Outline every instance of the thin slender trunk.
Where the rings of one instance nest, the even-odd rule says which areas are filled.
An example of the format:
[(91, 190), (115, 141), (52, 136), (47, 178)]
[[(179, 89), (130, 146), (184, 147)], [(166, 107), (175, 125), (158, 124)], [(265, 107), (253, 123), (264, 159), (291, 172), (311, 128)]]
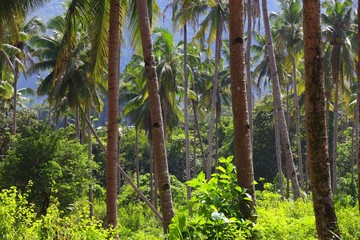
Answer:
[(154, 164), (153, 147), (152, 141), (150, 138), (150, 160), (149, 158), (150, 167), (149, 171), (150, 171), (149, 181), (150, 189), (150, 198), (153, 205), (155, 204), (154, 195)]
[(138, 129), (136, 126), (135, 131), (135, 154), (136, 170), (136, 178), (137, 186), (139, 189), (140, 185), (140, 172), (139, 155), (139, 148), (138, 137), (139, 131), (138, 133)]
[(109, 35), (108, 78), (108, 136), (107, 143), (106, 166), (106, 226), (116, 228), (118, 223), (117, 222), (117, 182), (118, 148), (118, 104), (119, 82), (120, 40), (120, 23), (119, 19), (120, 13), (120, 0), (110, 0), (110, 16)]
[(147, 79), (147, 85), (151, 109), (152, 133), (152, 137), (154, 145), (154, 159), (155, 159), (158, 176), (158, 186), (160, 194), (160, 202), (163, 219), (164, 234), (168, 232), (168, 227), (174, 214), (171, 189), (168, 166), (164, 134), (165, 132), (161, 112), (161, 105), (159, 93), (158, 80), (156, 70), (154, 55), (151, 37), (148, 12), (147, 1), (137, 0), (137, 9), (139, 17), (139, 23), (141, 39)]
[[(94, 206), (93, 189), (93, 185), (91, 181), (89, 185), (89, 214), (91, 219), (94, 215), (94, 211), (93, 204)], [(89, 127), (87, 128), (88, 140), (88, 159), (91, 160), (92, 160), (92, 137), (91, 128)], [(86, 112), (87, 114), (87, 119), (89, 119), (91, 125), (91, 118), (90, 111), (90, 107), (88, 107)], [(90, 171), (90, 180), (92, 181), (92, 168)]]
[(251, 6), (252, 0), (248, 0), (247, 3), (248, 4), (247, 11), (247, 42), (245, 59), (246, 67), (247, 88), (247, 95), (248, 109), (250, 129), (251, 143), (253, 143), (253, 118), (252, 111), (253, 107), (252, 98), (252, 83), (251, 76), (251, 55), (252, 35), (252, 20), (253, 22), (252, 15), (252, 10)]
[(15, 135), (17, 131), (17, 91), (19, 75), (18, 63), (16, 62), (14, 62), (15, 69), (14, 72), (14, 77), (13, 94), (13, 115), (12, 130), (12, 134)]
[(197, 165), (196, 161), (197, 157), (197, 150), (196, 135), (196, 129), (193, 129), (193, 135), (194, 133), (193, 140), (194, 138), (193, 143), (193, 174), (193, 178), (195, 178), (197, 174)]
[(246, 203), (241, 203), (240, 207), (245, 218), (256, 222), (256, 216), (255, 209), (256, 201), (254, 181), (254, 176), (252, 156), (252, 150), (248, 109), (246, 85), (244, 59), (244, 0), (229, 0), (230, 14), (230, 69), (231, 83), (232, 105), (234, 132), (234, 141), (235, 155), (234, 160), (237, 172), (237, 180), (240, 187), (245, 188), (247, 192), (251, 197), (253, 201)]
[[(283, 200), (284, 200), (283, 180), (282, 173), (282, 164), (281, 153), (280, 134), (279, 126), (277, 116), (275, 110), (274, 113), (274, 117), (275, 135), (275, 145), (276, 153), (277, 165), (279, 181), (279, 187), (282, 201)], [(274, 106), (275, 108), (275, 103)]]
[(216, 114), (215, 136), (215, 152), (214, 161), (215, 159), (214, 167), (216, 168), (218, 165), (218, 159), (219, 141), (219, 127), (221, 120), (221, 101), (219, 95), (216, 104)]
[(192, 100), (192, 103), (194, 115), (194, 122), (196, 130), (196, 131), (198, 134), (198, 135), (200, 146), (201, 156), (206, 170), (206, 160), (204, 147), (201, 133), (199, 125), (197, 110), (197, 102), (194, 100)]
[(68, 125), (67, 124), (67, 115), (65, 115), (64, 118), (64, 128), (66, 129)]
[(300, 112), (298, 100), (297, 87), (296, 67), (296, 62), (294, 57), (292, 57), (292, 69), (294, 88), (294, 98), (295, 112), (296, 138), (299, 163), (300, 181), (300, 186), (304, 191), (304, 185), (303, 166), (302, 151), (300, 133)]
[(322, 54), (322, 36), (321, 31), (320, 4), (320, 0), (303, 0), (303, 17), (304, 39), (305, 67), (305, 100), (307, 135), (307, 157), (310, 169), (311, 187), (314, 210), (316, 221), (316, 227), (319, 239), (336, 239), (341, 238), (334, 207), (333, 198), (330, 184), (330, 170), (328, 160), (329, 156), (328, 151), (327, 133), (325, 107), (324, 75), (323, 71)]
[(79, 109), (76, 105), (75, 110), (75, 127), (76, 133), (76, 137), (80, 142), (80, 120), (79, 113)]
[(269, 56), (269, 60), (272, 83), (273, 88), (274, 100), (276, 103), (276, 109), (279, 119), (281, 139), (283, 143), (284, 150), (286, 161), (287, 166), (289, 169), (289, 177), (291, 181), (294, 199), (300, 198), (300, 190), (295, 169), (295, 165), (293, 159), (293, 154), (292, 154), (287, 125), (285, 120), (285, 116), (281, 101), (281, 98), (279, 82), (275, 57), (272, 41), (272, 37), (271, 33), (269, 20), (267, 8), (267, 0), (262, 0), (263, 16), (266, 36), (267, 46)]
[(351, 159), (350, 163), (351, 167), (350, 165), (351, 173), (351, 183), (354, 184), (354, 166), (355, 150), (355, 139), (354, 134), (355, 136), (355, 130), (353, 125), (352, 129), (351, 140)]
[(213, 139), (213, 135), (214, 121), (215, 111), (217, 96), (218, 78), (219, 66), (221, 55), (222, 40), (222, 36), (223, 20), (221, 19), (219, 23), (216, 31), (215, 54), (215, 66), (214, 79), (212, 93), (211, 109), (209, 125), (208, 142), (208, 149), (206, 165), (206, 177), (208, 181), (211, 177), (211, 167), (212, 161)]
[(333, 47), (335, 48), (333, 53), (332, 60), (332, 72), (333, 80), (335, 84), (335, 90), (334, 111), (334, 127), (333, 144), (332, 175), (332, 182), (331, 180), (332, 185), (332, 189), (335, 194), (337, 183), (336, 185), (336, 180), (337, 150), (338, 128), (338, 105), (339, 89), (339, 85), (338, 74), (339, 76), (338, 67), (340, 65), (334, 66), (336, 64), (340, 64), (340, 61), (337, 60), (338, 54), (336, 53), (340, 51), (338, 44)]
[[(184, 32), (184, 67), (184, 99), (184, 117), (185, 123), (184, 121), (185, 139), (185, 152), (186, 174), (186, 181), (189, 181), (191, 178), (191, 174), (190, 155), (190, 150), (189, 129), (189, 113), (188, 115), (189, 103), (188, 95), (189, 89), (188, 74), (187, 61), (188, 63), (187, 56), (187, 25), (186, 21), (183, 28)], [(187, 200), (188, 202), (191, 198), (191, 187), (187, 185)], [(190, 213), (190, 208), (189, 211)]]
[[(139, 196), (147, 205), (152, 211), (160, 221), (162, 221), (162, 217), (161, 216), (157, 210), (146, 197), (136, 185), (128, 175), (121, 167), (121, 166), (117, 164), (117, 166), (125, 180), (135, 191)], [(80, 110), (83, 116), (85, 116), (85, 119), (92, 133), (103, 152), (106, 153), (107, 151), (107, 149), (102, 142), (96, 132), (92, 126), (90, 121), (86, 116), (81, 108), (80, 109)]]

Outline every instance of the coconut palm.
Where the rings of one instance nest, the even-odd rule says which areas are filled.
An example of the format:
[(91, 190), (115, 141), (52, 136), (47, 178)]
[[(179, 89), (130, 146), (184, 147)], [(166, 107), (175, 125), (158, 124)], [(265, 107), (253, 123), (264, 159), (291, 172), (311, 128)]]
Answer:
[(168, 165), (165, 144), (164, 128), (162, 116), (161, 100), (158, 93), (159, 89), (155, 62), (150, 30), (149, 15), (146, 1), (136, 0), (139, 19), (139, 25), (146, 72), (147, 79), (147, 83), (151, 112), (152, 134), (154, 140), (153, 144), (154, 148), (154, 155), (158, 176), (158, 183), (160, 195), (160, 202), (163, 219), (164, 232), (167, 233), (170, 222), (174, 214), (171, 189), (168, 169)]
[(336, 189), (336, 166), (337, 152), (338, 130), (338, 113), (339, 91), (339, 77), (345, 75), (340, 72), (353, 74), (354, 65), (349, 37), (350, 29), (350, 25), (352, 17), (352, 0), (345, 0), (343, 1), (336, 1), (335, 4), (329, 1), (324, 1), (324, 6), (326, 10), (326, 14), (322, 14), (322, 19), (323, 23), (326, 27), (325, 33), (328, 43), (325, 52), (324, 58), (327, 59), (331, 67), (332, 85), (334, 85), (334, 129), (333, 140), (332, 165), (332, 187), (334, 192)]
[(230, 0), (230, 59), (231, 81), (232, 105), (233, 113), (234, 135), (235, 161), (237, 172), (237, 177), (238, 183), (241, 187), (246, 189), (252, 198), (252, 202), (248, 204), (242, 203), (242, 208), (245, 218), (254, 220), (255, 193), (252, 157), (251, 137), (249, 121), (245, 73), (244, 54), (244, 2), (237, 0)]
[(323, 65), (321, 60), (322, 50), (321, 22), (320, 15), (320, 1), (308, 0), (303, 0), (303, 11), (304, 19), (303, 23), (304, 31), (304, 44), (305, 66), (305, 79), (306, 91), (305, 95), (307, 135), (307, 154), (310, 169), (311, 183), (311, 188), (313, 195), (313, 202), (316, 221), (316, 227), (319, 239), (331, 239), (340, 238), (340, 234), (335, 213), (334, 205), (330, 185), (330, 175), (327, 161), (328, 159), (327, 136), (325, 112), (325, 94), (324, 90)]
[(295, 117), (296, 133), (296, 140), (298, 155), (299, 164), (300, 182), (300, 187), (304, 189), (303, 163), (302, 156), (302, 152), (300, 134), (300, 113), (298, 100), (297, 71), (297, 67), (300, 61), (299, 57), (303, 47), (302, 28), (302, 11), (301, 4), (300, 0), (282, 0), (280, 6), (281, 10), (279, 14), (273, 14), (272, 19), (274, 23), (274, 43), (278, 46), (285, 46), (287, 54), (285, 61), (290, 62), (291, 64), (292, 80), (294, 92)]
[(273, 42), (272, 37), (267, 9), (267, 0), (262, 0), (262, 5), (264, 22), (269, 60), (272, 84), (273, 88), (274, 100), (278, 117), (280, 128), (281, 138), (284, 150), (286, 160), (288, 176), (291, 180), (294, 199), (300, 198), (300, 191), (292, 153), (291, 148), (289, 137), (288, 128), (286, 123), (284, 111), (282, 105), (280, 91), (279, 80), (273, 46)]

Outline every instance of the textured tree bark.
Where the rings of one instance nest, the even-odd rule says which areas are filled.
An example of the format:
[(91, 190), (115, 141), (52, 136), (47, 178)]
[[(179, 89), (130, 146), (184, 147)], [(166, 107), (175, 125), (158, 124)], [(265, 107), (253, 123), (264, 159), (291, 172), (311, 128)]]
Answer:
[(290, 180), (291, 180), (294, 199), (300, 198), (300, 190), (293, 159), (289, 137), (287, 124), (286, 123), (284, 111), (282, 106), (280, 89), (276, 63), (274, 51), (272, 42), (272, 38), (267, 8), (267, 0), (262, 0), (262, 5), (264, 22), (268, 53), (269, 55), (269, 60), (270, 68), (274, 99), (279, 122), (280, 131), (282, 143), (284, 150), (286, 161), (286, 166), (288, 170)]
[[(92, 181), (89, 185), (89, 216), (91, 219), (94, 215), (94, 210), (93, 206), (94, 202), (93, 195), (93, 186)], [(92, 135), (90, 127), (87, 128), (88, 140), (87, 138), (88, 144), (88, 159), (91, 160), (92, 160)], [(90, 107), (87, 107), (86, 113), (87, 115), (87, 119), (89, 119), (91, 125)], [(89, 174), (90, 174), (90, 179), (92, 179), (92, 169)]]
[[(277, 166), (279, 178), (279, 186), (281, 197), (282, 195), (281, 199), (284, 200), (284, 195), (282, 169), (281, 149), (280, 138), (280, 133), (278, 121), (276, 114), (274, 110), (274, 117), (275, 135), (275, 146), (276, 152)], [(274, 103), (274, 107), (275, 109), (275, 105)]]
[(245, 189), (252, 196), (252, 202), (249, 204), (242, 204), (241, 207), (245, 218), (256, 221), (255, 212), (256, 199), (255, 195), (254, 178), (252, 156), (252, 152), (250, 130), (248, 110), (246, 84), (244, 68), (244, 0), (229, 0), (230, 14), (230, 66), (231, 82), (232, 104), (234, 131), (234, 139), (235, 157), (234, 157), (237, 173), (237, 179), (239, 186)]
[(295, 57), (292, 57), (292, 69), (294, 88), (294, 97), (295, 113), (296, 137), (298, 156), (299, 162), (300, 182), (300, 186), (304, 191), (304, 183), (303, 168), (302, 151), (300, 133), (300, 112), (298, 100), (297, 89), (297, 85), (296, 68), (296, 64)]
[(118, 104), (119, 82), (120, 41), (120, 23), (119, 19), (120, 11), (120, 0), (110, 0), (110, 17), (109, 34), (108, 79), (108, 136), (107, 143), (106, 166), (106, 226), (116, 228), (118, 223), (117, 222), (117, 172), (118, 150)]
[(213, 134), (215, 111), (217, 96), (218, 78), (219, 66), (221, 55), (222, 40), (223, 20), (221, 20), (218, 25), (217, 28), (216, 32), (215, 49), (215, 66), (214, 79), (212, 93), (211, 109), (209, 126), (208, 141), (208, 149), (206, 165), (206, 177), (208, 181), (211, 177), (211, 166), (212, 160), (213, 138)]
[(335, 239), (335, 234), (340, 238), (340, 233), (337, 222), (333, 201), (333, 197), (330, 185), (330, 175), (327, 135), (325, 108), (325, 98), (322, 57), (322, 43), (320, 9), (320, 0), (303, 0), (303, 17), (304, 39), (305, 67), (305, 103), (306, 115), (307, 137), (307, 157), (310, 169), (311, 186), (316, 223), (316, 227), (319, 239)]
[(164, 234), (168, 232), (168, 227), (174, 214), (171, 191), (165, 142), (164, 135), (164, 130), (161, 107), (157, 75), (156, 73), (154, 56), (150, 30), (147, 1), (141, 0), (137, 0), (137, 8), (139, 19), (140, 32), (147, 79), (147, 85), (149, 96), (151, 112), (152, 128), (152, 136), (154, 147), (154, 158), (156, 163), (155, 165), (157, 169), (158, 186), (160, 194), (160, 202), (163, 219)]

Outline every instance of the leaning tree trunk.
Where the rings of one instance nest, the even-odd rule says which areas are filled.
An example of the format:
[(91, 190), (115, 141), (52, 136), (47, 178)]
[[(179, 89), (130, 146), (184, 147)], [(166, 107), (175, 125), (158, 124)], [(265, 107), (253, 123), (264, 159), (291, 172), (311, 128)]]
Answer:
[(222, 38), (222, 34), (223, 22), (221, 17), (220, 23), (219, 21), (216, 31), (215, 54), (215, 66), (214, 79), (212, 93), (211, 109), (209, 127), (208, 145), (208, 149), (206, 165), (206, 177), (208, 181), (211, 177), (211, 167), (212, 159), (213, 139), (213, 135), (214, 121), (216, 102), (217, 98), (218, 76), (220, 60), (221, 56)]
[[(279, 187), (282, 201), (283, 200), (284, 200), (283, 178), (282, 171), (282, 167), (281, 150), (280, 135), (280, 131), (279, 127), (278, 118), (276, 113), (274, 110), (274, 118), (275, 136), (275, 143), (276, 155), (277, 165), (279, 180)], [(276, 108), (275, 105), (274, 103), (274, 108)]]
[(299, 163), (300, 181), (300, 186), (304, 191), (304, 183), (303, 168), (302, 151), (300, 133), (300, 112), (298, 100), (297, 90), (297, 86), (296, 67), (296, 63), (294, 55), (292, 58), (292, 69), (294, 88), (294, 98), (295, 112), (296, 138)]
[(330, 185), (330, 169), (328, 161), (329, 156), (328, 153), (327, 134), (325, 108), (325, 97), (323, 71), (322, 56), (322, 42), (320, 12), (320, 0), (303, 0), (303, 15), (305, 66), (305, 102), (306, 114), (307, 136), (307, 157), (310, 169), (311, 186), (316, 223), (316, 227), (319, 239), (337, 239), (334, 234), (340, 237), (333, 201), (333, 197)]
[(230, 14), (230, 67), (232, 102), (234, 133), (235, 162), (237, 173), (237, 180), (240, 187), (247, 189), (247, 193), (252, 197), (252, 201), (247, 204), (241, 203), (241, 209), (245, 217), (245, 218), (256, 221), (255, 212), (254, 208), (256, 204), (252, 155), (252, 150), (250, 130), (247, 99), (246, 82), (244, 68), (244, 0), (229, 0)]
[(300, 190), (293, 159), (289, 137), (287, 124), (286, 123), (285, 116), (281, 101), (281, 96), (279, 82), (275, 57), (271, 32), (267, 8), (267, 0), (262, 0), (262, 5), (264, 22), (268, 53), (269, 57), (270, 70), (273, 89), (273, 93), (277, 114), (279, 118), (279, 123), (281, 138), (283, 144), (286, 161), (287, 166), (289, 173), (289, 177), (291, 181), (294, 199), (300, 198)]
[(116, 202), (117, 198), (117, 170), (118, 148), (118, 109), (119, 77), (120, 31), (120, 23), (119, 19), (120, 13), (120, 0), (110, 0), (110, 14), (109, 37), (108, 76), (108, 136), (107, 143), (106, 166), (106, 226), (117, 228), (117, 206)]
[(248, 104), (249, 120), (250, 128), (251, 144), (253, 141), (253, 121), (252, 110), (253, 106), (252, 101), (252, 91), (251, 70), (251, 54), (252, 34), (252, 20), (253, 22), (252, 15), (252, 8), (251, 6), (252, 0), (248, 0), (247, 3), (247, 37), (246, 44), (247, 42), (246, 51), (246, 56), (245, 60), (246, 64), (246, 68), (247, 88), (247, 100)]
[[(187, 58), (188, 58), (187, 53), (187, 24), (186, 21), (183, 28), (184, 32), (184, 67), (184, 99), (184, 116), (185, 144), (185, 152), (186, 174), (186, 181), (189, 181), (191, 178), (191, 174), (190, 155), (190, 150), (189, 129), (189, 116), (188, 112), (189, 104), (189, 97), (188, 99), (189, 87), (188, 77)], [(187, 201), (190, 201), (191, 195), (191, 187), (187, 185)]]
[(174, 214), (171, 191), (165, 142), (164, 135), (164, 130), (159, 92), (158, 81), (156, 71), (154, 55), (151, 37), (147, 3), (148, 1), (136, 0), (139, 19), (139, 23), (142, 47), (144, 57), (147, 80), (147, 85), (149, 96), (151, 110), (152, 130), (152, 136), (154, 147), (154, 158), (156, 163), (158, 184), (160, 195), (160, 200), (161, 210), (163, 217), (163, 222), (164, 232), (167, 233), (169, 225)]

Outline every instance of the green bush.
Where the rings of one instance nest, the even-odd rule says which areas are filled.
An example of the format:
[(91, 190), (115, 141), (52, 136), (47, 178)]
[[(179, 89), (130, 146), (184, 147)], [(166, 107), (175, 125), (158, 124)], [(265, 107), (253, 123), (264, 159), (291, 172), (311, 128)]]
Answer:
[(246, 239), (252, 235), (252, 231), (253, 223), (249, 221), (244, 220), (240, 210), (240, 203), (251, 201), (251, 197), (247, 194), (238, 186), (236, 178), (235, 167), (232, 163), (232, 158), (222, 159), (218, 160), (222, 166), (217, 167), (219, 173), (214, 173), (208, 182), (205, 178), (205, 174), (202, 172), (194, 179), (186, 183), (194, 189), (190, 202), (190, 206), (194, 214), (189, 216), (187, 212), (187, 207), (178, 212), (171, 222), (169, 233), (169, 239)]
[(24, 193), (28, 187), (29, 182), (31, 182), (28, 198), (29, 202), (35, 203), (36, 211), (45, 214), (51, 198), (57, 198), (59, 201), (59, 207), (63, 210), (75, 202), (87, 192), (90, 178), (90, 169), (94, 168), (93, 162), (88, 160), (85, 148), (76, 141), (71, 139), (71, 131), (62, 129), (55, 132), (44, 126), (41, 128), (29, 129), (27, 136), (17, 135), (11, 144), (13, 147), (9, 149), (3, 162), (0, 163), (0, 189), (8, 188), (12, 186), (15, 186)]

